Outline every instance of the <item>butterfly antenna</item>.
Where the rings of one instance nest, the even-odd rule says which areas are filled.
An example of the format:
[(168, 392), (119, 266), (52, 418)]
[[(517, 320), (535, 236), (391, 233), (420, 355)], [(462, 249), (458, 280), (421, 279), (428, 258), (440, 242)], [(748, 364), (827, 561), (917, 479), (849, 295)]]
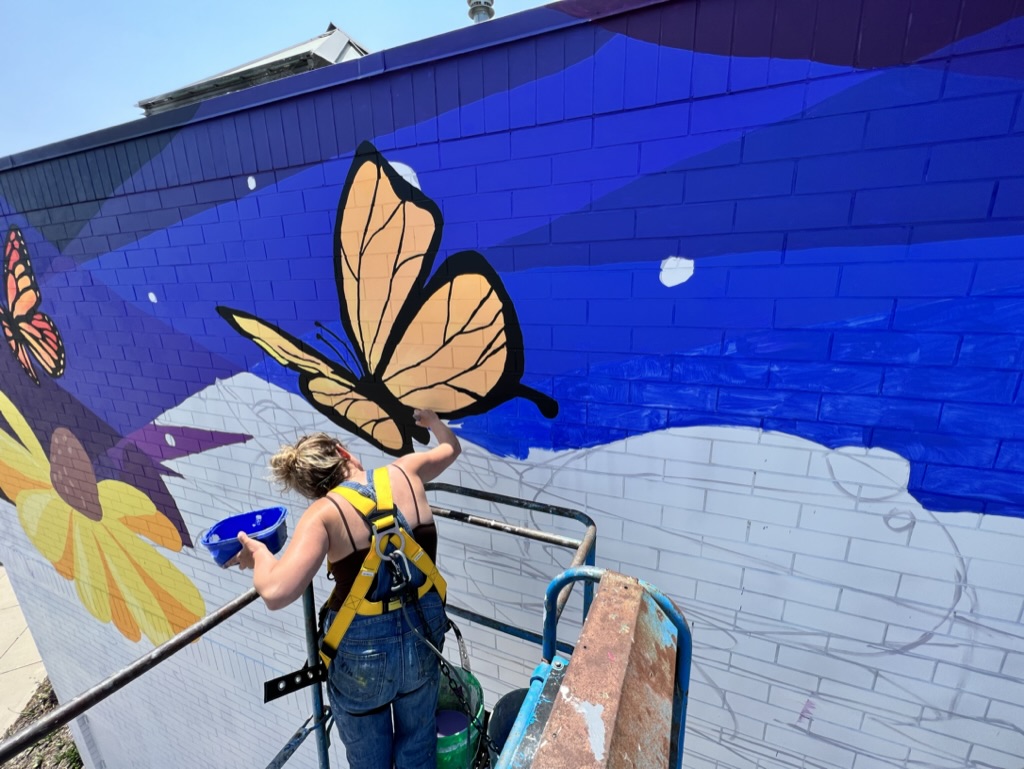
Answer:
[[(342, 346), (346, 354), (341, 353), (323, 334), (318, 333), (317, 338), (332, 350), (336, 356), (344, 360), (352, 370), (362, 374), (366, 373), (349, 343), (329, 328), (325, 326), (319, 321), (315, 321), (315, 326), (320, 329), (331, 335), (335, 341)], [(357, 365), (352, 365), (354, 360)]]
[(335, 356), (351, 368), (351, 362), (348, 356), (340, 352), (323, 334), (317, 333), (316, 336), (317, 340), (321, 342), (330, 349)]

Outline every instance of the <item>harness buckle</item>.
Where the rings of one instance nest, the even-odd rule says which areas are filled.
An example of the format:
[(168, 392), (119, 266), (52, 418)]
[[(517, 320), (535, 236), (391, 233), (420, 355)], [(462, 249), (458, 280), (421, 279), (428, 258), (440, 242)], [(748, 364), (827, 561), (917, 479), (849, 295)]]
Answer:
[[(405, 532), (393, 518), (392, 524), (387, 528), (380, 530), (374, 525), (372, 531), (374, 546), (377, 555), (383, 560), (392, 560), (395, 553), (403, 553), (406, 543), (406, 536)], [(393, 536), (397, 536), (398, 542), (390, 553), (384, 551), (384, 549), (391, 540)]]
[[(395, 518), (389, 517), (388, 521), (390, 525), (382, 530), (378, 530), (376, 525), (372, 525), (374, 549), (377, 555), (386, 566), (391, 577), (392, 583), (388, 594), (393, 595), (404, 593), (412, 584), (412, 574), (408, 559), (404, 551), (407, 540), (406, 533)], [(390, 545), (392, 549), (388, 551), (384, 549)]]

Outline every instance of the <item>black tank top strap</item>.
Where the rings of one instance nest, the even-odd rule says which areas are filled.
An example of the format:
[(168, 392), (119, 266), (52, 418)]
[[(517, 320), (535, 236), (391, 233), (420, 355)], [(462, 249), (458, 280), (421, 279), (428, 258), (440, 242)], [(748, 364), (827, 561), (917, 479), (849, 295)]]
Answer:
[[(356, 549), (356, 545), (346, 517), (342, 509), (336, 500), (335, 500), (329, 496), (324, 497), (334, 505), (338, 512), (347, 534), (353, 551)], [(360, 519), (365, 520), (360, 514)]]
[(421, 523), (421, 518), (416, 494), (410, 479), (402, 467), (396, 464), (394, 466), (404, 477), (408, 485), (413, 502), (416, 515), (416, 520), (412, 527), (418, 527)]

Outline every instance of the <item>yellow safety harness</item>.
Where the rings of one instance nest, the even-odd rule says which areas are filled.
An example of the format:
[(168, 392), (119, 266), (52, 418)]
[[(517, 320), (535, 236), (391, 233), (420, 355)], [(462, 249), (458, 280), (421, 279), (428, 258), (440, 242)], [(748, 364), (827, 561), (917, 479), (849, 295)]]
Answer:
[[(376, 491), (376, 501), (346, 486), (340, 485), (333, 490), (353, 505), (367, 523), (371, 532), (370, 547), (350, 590), (321, 642), (319, 652), (325, 667), (329, 667), (344, 636), (356, 615), (373, 616), (397, 609), (414, 595), (417, 600), (435, 588), (443, 603), (446, 599), (446, 583), (429, 556), (412, 537), (412, 533), (402, 526), (396, 514), (390, 481), (386, 466), (373, 471), (373, 485)], [(392, 582), (388, 597), (381, 600), (368, 600), (367, 595), (383, 564), (389, 570)], [(412, 583), (411, 563), (426, 577), (424, 583), (417, 589)], [(332, 603), (335, 596), (333, 592), (327, 604)]]

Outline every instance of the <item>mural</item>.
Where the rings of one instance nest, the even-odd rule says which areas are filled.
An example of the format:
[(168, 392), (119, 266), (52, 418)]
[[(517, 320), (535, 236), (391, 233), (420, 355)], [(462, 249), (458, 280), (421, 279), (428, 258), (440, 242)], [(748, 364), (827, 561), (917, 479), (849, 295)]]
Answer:
[(4, 246), (4, 281), (7, 306), (0, 305), (0, 325), (12, 352), (30, 378), (38, 385), (39, 380), (32, 362), (32, 355), (50, 377), (62, 376), (66, 365), (64, 345), (60, 335), (52, 320), (38, 309), (41, 302), (39, 287), (30, 263), (28, 248), (20, 230), (15, 226), (11, 226)]
[(442, 216), (438, 207), (398, 173), (368, 142), (360, 145), (342, 191), (334, 237), (334, 267), (343, 328), (347, 341), (318, 322), (318, 326), (344, 347), (347, 357), (319, 332), (316, 337), (346, 363), (330, 361), (307, 344), (267, 322), (243, 312), (220, 306), (216, 310), (240, 333), (256, 342), (278, 362), (300, 373), (300, 389), (308, 400), (331, 420), (395, 457), (412, 450), (411, 437), (425, 444), (430, 433), (414, 423), (413, 409), (431, 409), (447, 419), (482, 413), (518, 395), (534, 401), (544, 416), (554, 419), (558, 409), (554, 400), (520, 383), (524, 368), (521, 333), (512, 303), (500, 279), (478, 252), (465, 250), (448, 258), (428, 284), (442, 232)]
[(17, 504), (18, 518), (31, 542), (64, 579), (73, 581), (82, 604), (99, 622), (112, 623), (126, 638), (137, 642), (143, 634), (157, 645), (204, 617), (205, 603), (193, 583), (141, 537), (172, 551), (180, 550), (183, 542), (172, 524), (155, 507), (145, 494), (127, 484), (110, 480), (97, 482), (88, 456), (72, 432), (62, 427), (54, 431), (48, 456), (26, 422), (8, 398), (0, 392), (0, 413), (15, 435), (0, 432), (0, 491)]
[[(0, 161), (0, 224), (7, 233), (1, 317), (12, 355), (0, 354), (0, 548), (60, 695), (74, 695), (137, 655), (130, 638), (155, 638), (249, 587), (190, 546), (199, 532), (227, 513), (285, 504), (262, 470), (277, 446), (311, 430), (344, 428), (367, 467), (419, 444), (411, 409), (427, 404), (450, 419), (466, 450), (445, 482), (585, 510), (598, 522), (598, 564), (648, 579), (676, 599), (693, 623), (695, 652), (686, 765), (692, 769), (1020, 766), (1024, 712), (1024, 568), (1024, 421), (1024, 6), (1012, 0), (867, 1), (570, 0), (535, 11), (223, 97), (160, 118)], [(187, 767), (240, 761), (264, 766), (294, 732), (304, 700), (261, 705), (262, 682), (293, 669), (304, 643), (300, 614), (251, 610), (192, 645), (121, 705), (89, 716), (93, 764), (119, 749), (143, 766), (156, 754)], [(551, 548), (447, 529), (438, 555), (455, 603), (536, 630), (545, 579), (565, 564)], [(490, 703), (529, 676), (537, 651), (474, 627), (467, 631)], [(548, 528), (547, 521), (446, 497), (439, 504)], [(124, 731), (147, 735), (144, 747), (119, 747)], [(151, 718), (176, 719), (178, 728), (154, 734)], [(176, 712), (147, 713), (173, 691)]]
[[(14, 435), (0, 431), (0, 493), (16, 504), (19, 520), (30, 541), (62, 577), (73, 582), (82, 605), (101, 623), (112, 623), (124, 637), (137, 642), (144, 635), (156, 645), (195, 623), (205, 612), (205, 602), (194, 584), (142, 538), (175, 552), (191, 542), (146, 494), (126, 483), (111, 479), (97, 480), (91, 457), (72, 431), (61, 425), (52, 430), (49, 453), (45, 452), (22, 413), (4, 393), (0, 391), (0, 416)], [(6, 305), (0, 305), (0, 324), (14, 358), (36, 386), (40, 387), (37, 365), (50, 377), (61, 377), (67, 368), (64, 342), (52, 318), (40, 311), (41, 291), (30, 260), (29, 248), (19, 227), (11, 225), (4, 246), (4, 281)], [(119, 465), (132, 471), (138, 443), (123, 439), (119, 444)]]

